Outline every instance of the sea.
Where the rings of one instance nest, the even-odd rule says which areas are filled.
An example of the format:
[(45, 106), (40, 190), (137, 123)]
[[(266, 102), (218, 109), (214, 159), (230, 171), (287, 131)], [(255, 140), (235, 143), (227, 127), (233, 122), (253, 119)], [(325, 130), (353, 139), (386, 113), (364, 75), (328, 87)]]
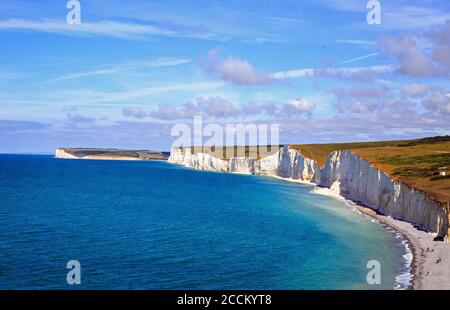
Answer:
[[(266, 177), (199, 171), (159, 161), (106, 161), (57, 159), (42, 155), (0, 155), (0, 290), (26, 289), (61, 290), (149, 289), (176, 290), (232, 289), (236, 290), (259, 289), (312, 290), (339, 289), (404, 289), (411, 285), (411, 254), (407, 244), (399, 233), (360, 213), (349, 201), (328, 195), (313, 185), (293, 183)], [(78, 282), (70, 281), (76, 270)]]

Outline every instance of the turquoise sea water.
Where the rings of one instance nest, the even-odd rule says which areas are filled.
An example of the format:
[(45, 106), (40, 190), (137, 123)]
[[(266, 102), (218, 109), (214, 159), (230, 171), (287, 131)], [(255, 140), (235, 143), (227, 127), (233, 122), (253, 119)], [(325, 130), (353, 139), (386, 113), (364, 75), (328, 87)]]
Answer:
[[(311, 193), (312, 187), (261, 177), (196, 171), (160, 162), (58, 160), (48, 156), (28, 156), (0, 155), (0, 289), (74, 289), (66, 284), (66, 262), (77, 259), (81, 265), (81, 284), (78, 289), (388, 289), (396, 286), (395, 276), (406, 272), (404, 264), (405, 247), (397, 235), (356, 212), (343, 201), (330, 197)], [(366, 263), (372, 259), (381, 262), (382, 285), (369, 286), (366, 281)]]

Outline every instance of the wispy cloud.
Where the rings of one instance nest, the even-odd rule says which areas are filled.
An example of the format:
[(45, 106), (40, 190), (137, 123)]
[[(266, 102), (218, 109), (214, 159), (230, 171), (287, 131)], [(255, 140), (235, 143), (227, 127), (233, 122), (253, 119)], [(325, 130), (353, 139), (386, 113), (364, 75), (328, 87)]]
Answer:
[(269, 16), (271, 17), (267, 17), (267, 19), (272, 21), (284, 23), (299, 23), (301, 24), (310, 23), (310, 21), (294, 18), (283, 17), (273, 16)]
[(318, 0), (317, 2), (321, 5), (329, 9), (348, 12), (361, 12), (366, 10), (366, 1), (356, 0), (344, 0), (346, 1), (338, 0)]
[(120, 22), (105, 20), (94, 22), (84, 22), (79, 25), (69, 25), (64, 22), (57, 20), (41, 20), (37, 21), (33, 20), (17, 19), (7, 19), (0, 22), (0, 30), (10, 30), (33, 31), (52, 33), (63, 35), (80, 36), (102, 36), (125, 39), (141, 39), (147, 36), (187, 37), (191, 38), (215, 40), (224, 40), (210, 33), (204, 32), (186, 32), (166, 29), (147, 23)]
[(334, 42), (338, 43), (355, 45), (362, 46), (376, 46), (376, 42), (375, 41), (365, 40), (361, 40), (343, 39), (336, 39), (338, 40), (334, 40)]
[(47, 116), (52, 117), (56, 115), (55, 110), (59, 108), (63, 110), (68, 107), (74, 106), (104, 109), (116, 107), (118, 104), (125, 105), (134, 105), (139, 102), (151, 105), (152, 100), (159, 99), (159, 95), (179, 93), (185, 96), (190, 97), (202, 92), (206, 93), (222, 87), (226, 84), (221, 81), (203, 81), (205, 82), (175, 83), (117, 91), (98, 91), (78, 89), (79, 90), (66, 90), (46, 92), (45, 94), (30, 94), (29, 98), (25, 99), (10, 97), (8, 98), (7, 94), (0, 93), (0, 104), (4, 106), (8, 105), (15, 108), (4, 109), (0, 110), (0, 117), (4, 118), (7, 117), (32, 117), (44, 111), (50, 112)]
[(341, 63), (343, 64), (347, 64), (355, 62), (366, 59), (374, 57), (380, 54), (377, 52), (375, 53), (373, 53), (358, 57), (347, 60)]
[(450, 10), (440, 10), (437, 8), (432, 8), (416, 6), (404, 6), (396, 9), (383, 10), (383, 22), (380, 26), (389, 29), (401, 30), (416, 29), (424, 29), (445, 24), (446, 20), (450, 19)]
[[(312, 76), (319, 70), (324, 70), (324, 68), (307, 68), (303, 69), (297, 69), (277, 72), (272, 74), (271, 77), (275, 79), (284, 79), (305, 77)], [(387, 65), (380, 65), (376, 66), (356, 67), (325, 68), (328, 72), (333, 73), (356, 73), (361, 71), (370, 70), (376, 72), (389, 72), (394, 70), (393, 66)]]
[[(450, 17), (450, 13), (446, 7), (448, 1), (431, 0), (426, 1), (415, 1), (413, 6), (410, 1), (381, 1), (382, 5), (382, 24), (378, 27), (382, 29), (400, 30), (423, 29), (441, 25)], [(318, 0), (319, 5), (325, 8), (343, 12), (360, 14), (362, 15), (368, 12), (366, 7), (367, 1), (361, 0)], [(367, 26), (363, 17), (361, 25)]]
[(13, 71), (0, 69), (0, 81), (20, 79), (28, 76), (27, 75), (27, 74), (19, 72), (15, 72)]
[(192, 60), (188, 59), (160, 58), (155, 60), (136, 62), (131, 62), (119, 64), (98, 66), (99, 68), (103, 67), (103, 69), (99, 69), (90, 71), (71, 74), (58, 77), (50, 80), (49, 82), (53, 82), (65, 80), (69, 80), (82, 78), (95, 76), (108, 75), (121, 72), (135, 69), (150, 68), (157, 68), (162, 67), (175, 66), (190, 63)]
[(106, 92), (75, 90), (77, 91), (61, 91), (51, 94), (49, 99), (56, 102), (62, 98), (76, 98), (76, 102), (72, 104), (88, 104), (103, 103), (126, 102), (131, 100), (144, 99), (151, 96), (171, 92), (199, 92), (212, 90), (223, 86), (225, 82), (217, 81), (207, 81), (205, 82), (181, 83), (176, 83), (165, 85), (161, 85), (148, 87), (117, 92)]

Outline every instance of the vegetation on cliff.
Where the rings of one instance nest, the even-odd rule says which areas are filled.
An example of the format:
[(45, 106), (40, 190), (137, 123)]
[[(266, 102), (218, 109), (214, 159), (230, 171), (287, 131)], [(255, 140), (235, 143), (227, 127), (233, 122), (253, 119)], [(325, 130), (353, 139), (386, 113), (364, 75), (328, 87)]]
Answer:
[(427, 193), (436, 200), (443, 203), (449, 203), (450, 199), (450, 178), (448, 177), (450, 165), (450, 136), (443, 136), (412, 140), (396, 141), (389, 141), (354, 143), (328, 144), (306, 145), (291, 145), (291, 147), (300, 151), (305, 156), (313, 159), (322, 165), (326, 162), (326, 158), (330, 152), (338, 150), (351, 150), (362, 158), (368, 161), (376, 168), (385, 172), (395, 179)]
[(111, 149), (89, 148), (66, 148), (62, 150), (66, 153), (81, 159), (85, 158), (90, 159), (97, 159), (95, 158), (104, 159), (108, 158), (115, 159), (125, 159), (150, 160), (167, 160), (170, 154), (171, 153), (165, 152), (161, 152), (145, 150), (131, 150)]

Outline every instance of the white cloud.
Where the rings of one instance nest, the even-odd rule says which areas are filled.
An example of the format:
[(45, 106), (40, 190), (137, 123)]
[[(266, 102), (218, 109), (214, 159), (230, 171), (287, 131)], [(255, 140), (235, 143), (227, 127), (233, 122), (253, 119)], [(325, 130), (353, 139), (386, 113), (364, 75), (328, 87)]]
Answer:
[(428, 92), (429, 88), (429, 86), (424, 84), (420, 84), (414, 83), (416, 84), (408, 84), (401, 87), (401, 90), (407, 95), (413, 97), (415, 97), (423, 95)]
[(271, 83), (271, 78), (267, 74), (257, 71), (247, 60), (232, 56), (229, 56), (224, 59), (220, 59), (220, 50), (215, 49), (209, 52), (207, 58), (201, 61), (202, 68), (206, 71), (217, 75), (222, 79), (228, 82), (238, 85), (262, 85)]
[(42, 20), (9, 19), (0, 21), (0, 30), (11, 30), (34, 31), (76, 36), (102, 36), (125, 39), (141, 39), (147, 36), (185, 37), (203, 39), (219, 39), (207, 33), (188, 33), (160, 28), (150, 24), (138, 23), (129, 23), (104, 20), (96, 22), (83, 22), (79, 25), (68, 25), (67, 23), (56, 20)]
[(368, 46), (373, 47), (371, 46), (376, 46), (376, 42), (374, 41), (364, 40), (360, 40), (342, 39), (336, 39), (338, 40), (334, 40), (334, 42), (338, 43), (355, 45), (364, 46)]
[[(155, 60), (135, 62), (130, 62), (121, 64), (107, 65), (99, 66), (99, 69), (91, 71), (70, 74), (58, 77), (50, 80), (49, 82), (53, 82), (65, 80), (69, 80), (95, 76), (109, 75), (125, 71), (135, 69), (152, 68), (161, 67), (176, 66), (192, 62), (190, 59), (161, 58), (160, 58)], [(104, 69), (100, 69), (100, 67), (108, 67)]]
[(347, 64), (355, 62), (366, 59), (377, 56), (378, 55), (380, 54), (377, 52), (375, 53), (373, 53), (358, 57), (347, 60), (341, 63), (343, 64)]
[(160, 104), (156, 110), (150, 112), (149, 116), (156, 119), (165, 120), (172, 120), (193, 118), (196, 115), (201, 115), (221, 119), (232, 117), (238, 117), (241, 112), (231, 101), (219, 96), (215, 96), (211, 97), (197, 97), (194, 102), (188, 102), (178, 106), (166, 104)]
[(447, 8), (446, 11), (435, 8), (429, 8), (409, 5), (407, 6), (402, 6), (395, 8), (387, 8), (383, 9), (383, 21), (381, 26), (385, 28), (400, 30), (417, 29), (426, 29), (444, 24), (450, 17), (450, 13)]
[(450, 94), (443, 89), (441, 88), (437, 88), (432, 91), (429, 95), (423, 102), (424, 107), (433, 112), (439, 113), (440, 116), (445, 115), (450, 115)]
[(148, 114), (143, 108), (139, 107), (130, 107), (128, 108), (124, 108), (122, 111), (123, 116), (126, 117), (134, 118), (139, 119), (143, 119), (147, 117), (148, 115)]
[[(450, 20), (447, 20), (444, 26), (434, 30), (426, 32), (416, 37), (409, 34), (403, 34), (396, 36), (389, 36), (385, 37), (380, 40), (380, 48), (384, 55), (394, 60), (397, 64), (399, 73), (415, 77), (446, 77), (450, 75)], [(419, 41), (427, 42), (428, 46), (423, 47), (424, 44), (419, 44)]]
[(54, 98), (49, 98), (50, 100), (57, 101), (64, 97), (67, 105), (73, 102), (68, 102), (67, 98), (74, 98), (74, 103), (77, 104), (82, 105), (98, 103), (103, 103), (126, 102), (131, 100), (147, 98), (154, 95), (171, 92), (185, 91), (186, 92), (200, 92), (218, 88), (223, 86), (223, 82), (211, 81), (206, 82), (180, 83), (169, 84), (129, 90), (120, 92), (102, 92), (86, 90), (61, 91), (50, 94), (49, 95)]
[(315, 105), (309, 101), (305, 99), (301, 98), (297, 98), (292, 100), (291, 100), (286, 103), (282, 106), (283, 112), (289, 117), (293, 117), (306, 114), (306, 115), (310, 115), (314, 109)]
[(393, 69), (393, 67), (389, 65), (377, 65), (379, 66), (355, 67), (328, 68), (323, 69), (315, 68), (298, 69), (276, 72), (272, 74), (271, 73), (271, 77), (275, 79), (279, 79), (298, 78), (303, 77), (314, 76), (318, 72), (323, 72), (325, 69), (328, 73), (336, 75), (341, 74), (346, 74), (357, 73), (363, 71), (370, 70), (376, 72), (391, 72)]

